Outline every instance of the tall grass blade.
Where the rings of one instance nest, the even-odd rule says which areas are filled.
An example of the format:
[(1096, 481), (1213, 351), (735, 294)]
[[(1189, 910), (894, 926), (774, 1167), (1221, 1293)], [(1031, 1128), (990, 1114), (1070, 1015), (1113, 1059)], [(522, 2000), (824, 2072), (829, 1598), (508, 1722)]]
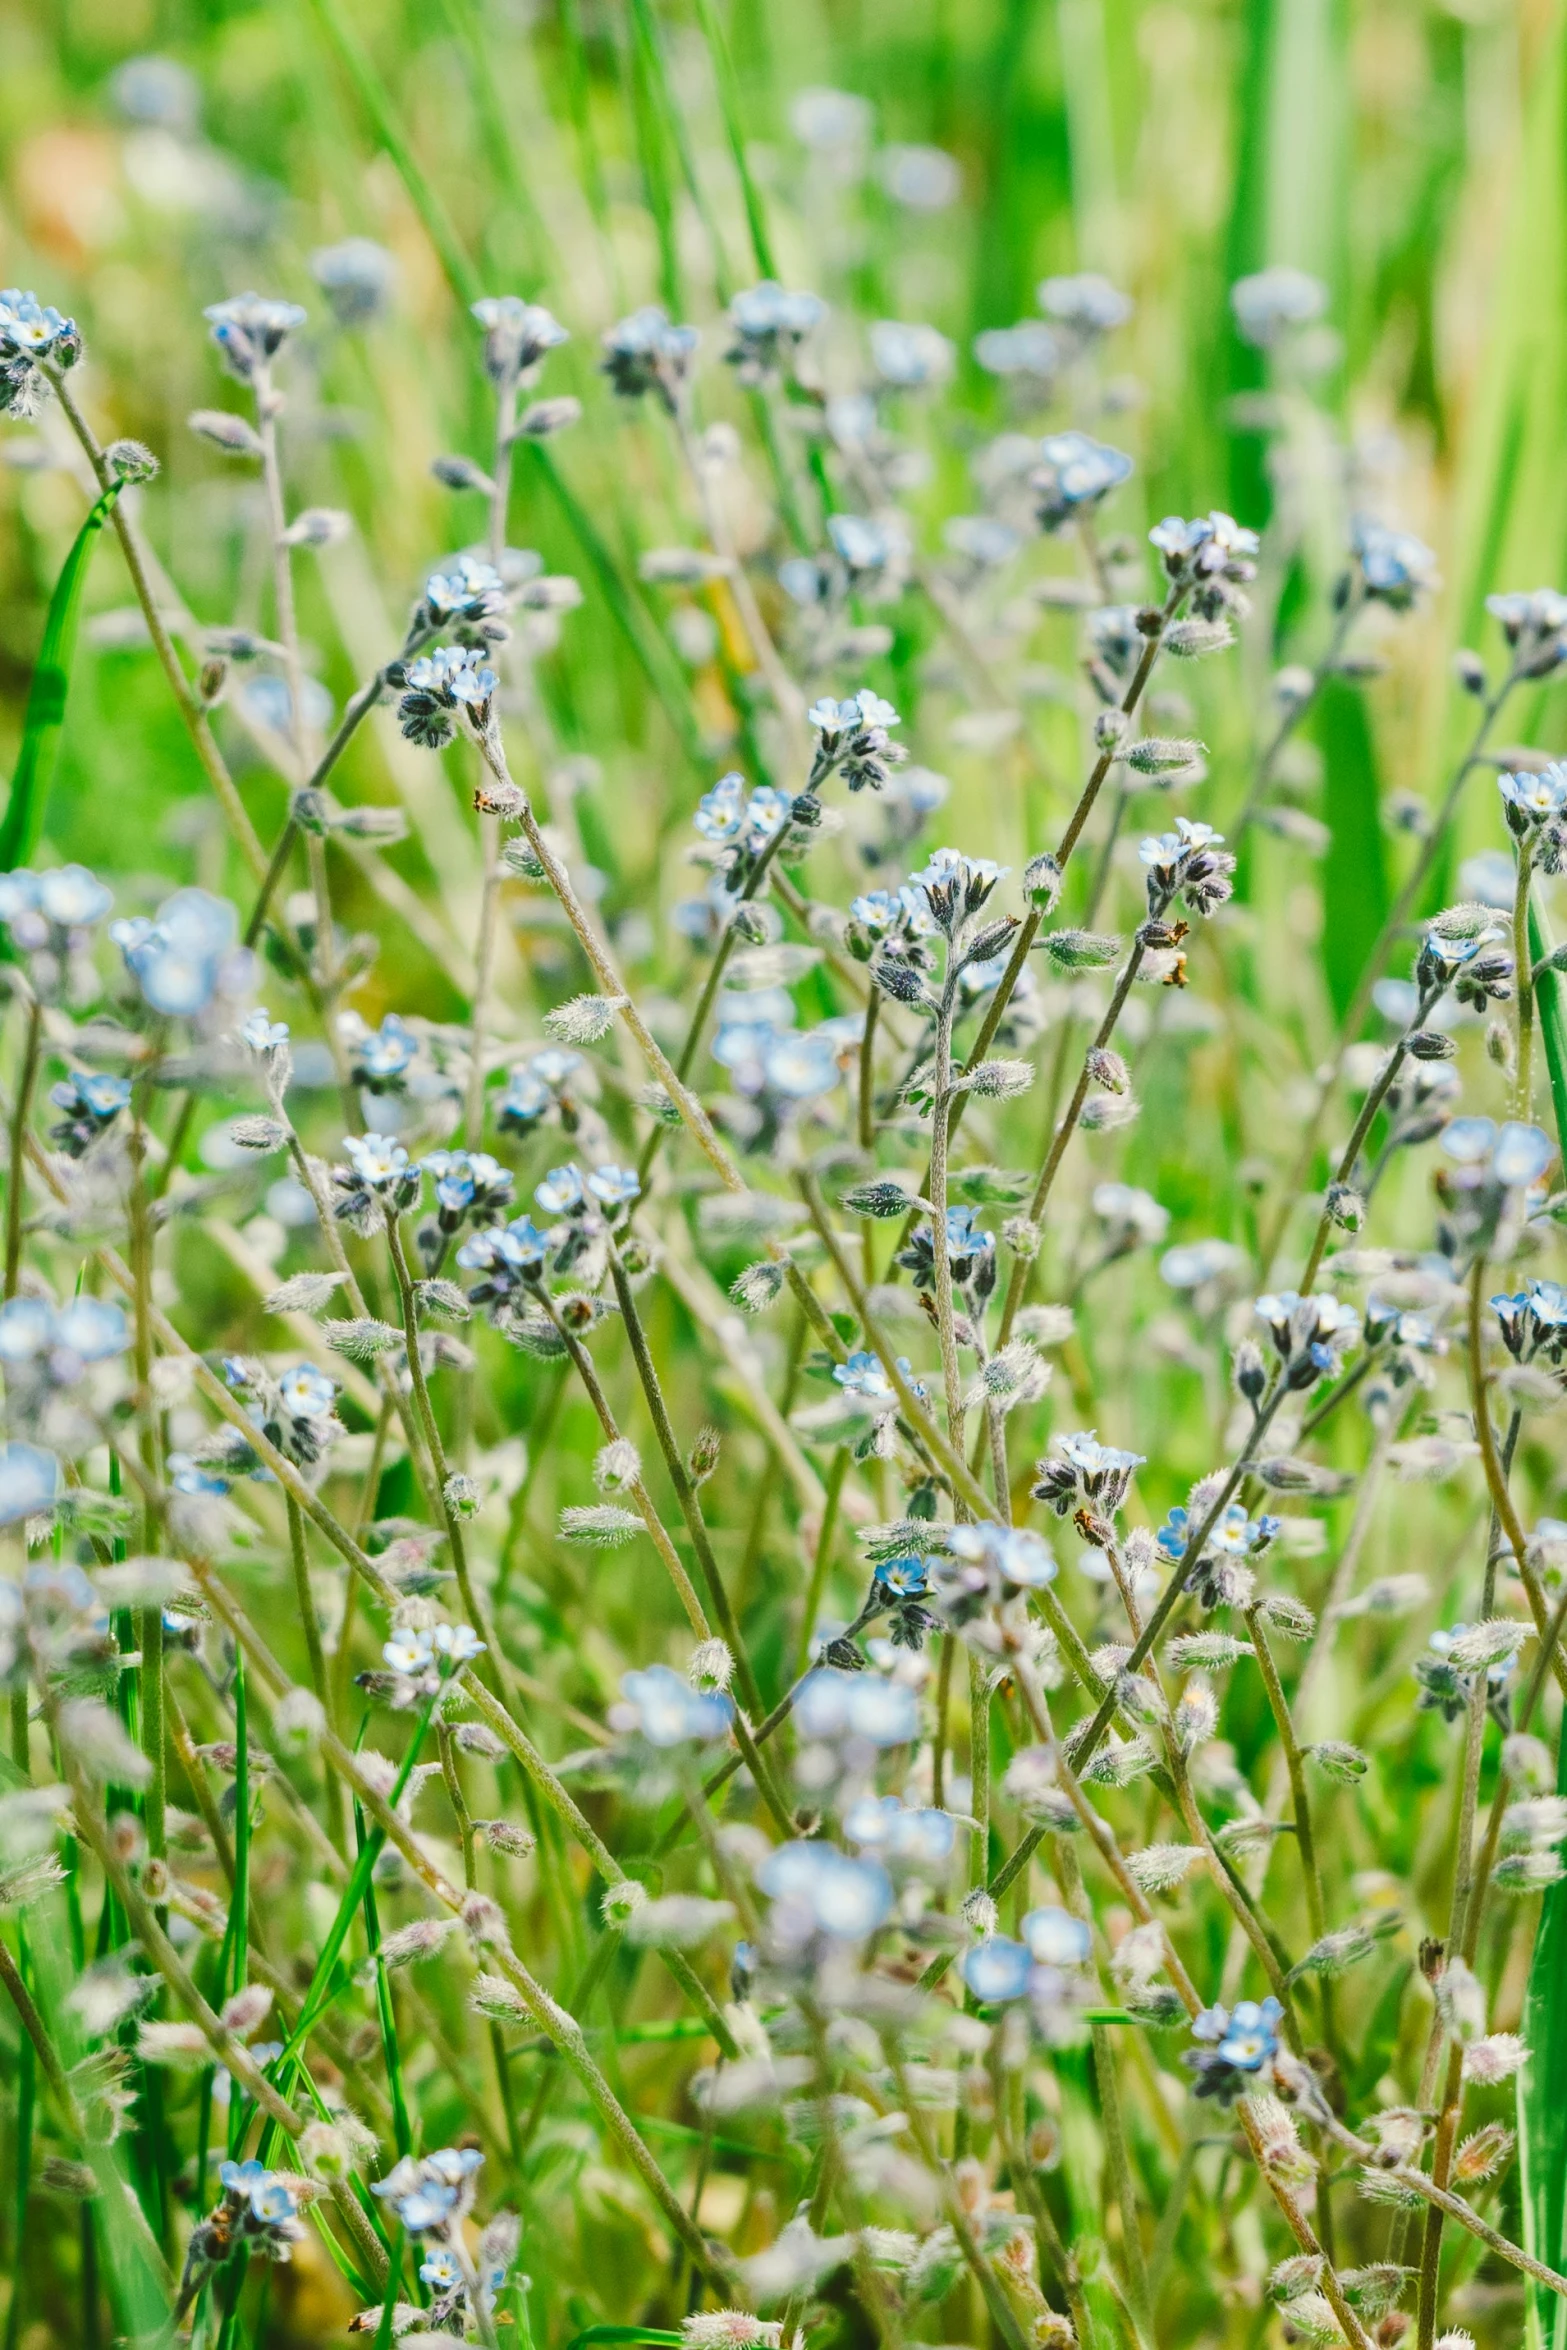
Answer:
[(21, 745), (0, 830), (0, 872), (25, 865), (37, 849), (61, 740), (84, 589), (93, 547), (119, 494), (118, 484), (102, 494), (91, 507), (69, 551), (52, 596), (27, 701)]

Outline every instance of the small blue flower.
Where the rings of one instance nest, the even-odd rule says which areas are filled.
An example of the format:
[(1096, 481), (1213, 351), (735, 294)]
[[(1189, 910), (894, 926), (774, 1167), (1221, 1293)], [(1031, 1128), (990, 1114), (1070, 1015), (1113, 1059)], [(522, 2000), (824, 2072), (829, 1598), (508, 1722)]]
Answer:
[(571, 1215), (585, 1204), (581, 1172), (573, 1162), (550, 1170), (546, 1178), (535, 1187), (534, 1200), (547, 1215), (557, 1217)]
[(1242, 2001), (1231, 2011), (1217, 2004), (1201, 2012), (1192, 2022), (1192, 2035), (1202, 2046), (1187, 2052), (1185, 2062), (1198, 2074), (1196, 2096), (1214, 2098), (1226, 2106), (1270, 2068), (1280, 2049), (1278, 2028), (1283, 2012), (1279, 2001), (1271, 1996), (1260, 2002)]
[(1387, 604), (1392, 610), (1407, 611), (1425, 594), (1440, 586), (1434, 553), (1413, 535), (1394, 531), (1364, 516), (1353, 524), (1351, 546), (1366, 598)]
[(664, 1664), (623, 1674), (620, 1686), (634, 1726), (651, 1745), (662, 1750), (686, 1743), (708, 1743), (727, 1734), (734, 1712), (733, 1701), (721, 1691), (695, 1691), (683, 1677)]
[(914, 1554), (883, 1561), (877, 1565), (873, 1579), (879, 1591), (889, 1599), (903, 1601), (923, 1599), (931, 1589), (928, 1569), (924, 1559)]
[(903, 390), (927, 388), (945, 382), (953, 372), (956, 354), (950, 340), (928, 324), (879, 321), (872, 325), (869, 336), (872, 361), (883, 381), (893, 388)]
[(960, 1963), (960, 1970), (971, 1993), (984, 2006), (1008, 2004), (1028, 1994), (1034, 1970), (1034, 1959), (1025, 1944), (994, 1934), (968, 1949)]
[(206, 307), (204, 314), (211, 326), (212, 339), (217, 343), (233, 375), (247, 382), (275, 355), (289, 335), (305, 324), (307, 313), (300, 305), (248, 292)]
[(1079, 431), (1073, 430), (1044, 436), (1039, 445), (1040, 464), (1031, 477), (1040, 525), (1048, 533), (1057, 532), (1078, 516), (1091, 512), (1116, 488), (1129, 478), (1134, 468), (1130, 456)]
[(817, 1933), (831, 1940), (853, 1942), (864, 1941), (885, 1922), (893, 1906), (893, 1888), (885, 1870), (874, 1860), (854, 1859), (821, 1842), (795, 1841), (770, 1850), (756, 1870), (756, 1882), (774, 1903), (772, 1926), (776, 1939), (806, 1941)]
[(1084, 340), (1113, 331), (1132, 317), (1133, 301), (1097, 272), (1047, 277), (1038, 287), (1038, 301), (1045, 315)]
[(641, 1189), (640, 1179), (634, 1171), (611, 1163), (606, 1163), (595, 1168), (587, 1177), (586, 1188), (593, 1198), (613, 1214), (633, 1204), (640, 1195)]
[(699, 340), (696, 329), (671, 323), (664, 309), (650, 304), (621, 320), (603, 336), (601, 368), (619, 397), (636, 398), (652, 391), (673, 414), (681, 385), (689, 373)]

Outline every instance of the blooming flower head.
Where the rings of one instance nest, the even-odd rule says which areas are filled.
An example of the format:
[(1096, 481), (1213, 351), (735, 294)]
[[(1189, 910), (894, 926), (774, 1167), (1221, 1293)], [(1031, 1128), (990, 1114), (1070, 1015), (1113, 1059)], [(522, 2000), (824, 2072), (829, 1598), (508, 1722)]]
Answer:
[(693, 1689), (686, 1679), (669, 1667), (661, 1664), (622, 1675), (621, 1688), (630, 1722), (652, 1746), (664, 1749), (687, 1743), (708, 1743), (727, 1734), (733, 1714), (733, 1701), (722, 1691)]
[(1038, 302), (1045, 315), (1081, 340), (1088, 341), (1114, 330), (1131, 318), (1134, 303), (1104, 276), (1094, 273), (1048, 276), (1038, 287)]
[(758, 386), (781, 373), (792, 360), (801, 343), (826, 315), (826, 304), (815, 293), (788, 291), (771, 279), (732, 297), (728, 315), (734, 339), (725, 355), (742, 385)]
[(276, 354), (288, 336), (305, 323), (307, 313), (297, 304), (248, 292), (207, 307), (204, 313), (211, 325), (212, 339), (217, 343), (230, 370), (238, 379), (249, 382)]
[(1136, 1469), (1144, 1464), (1144, 1456), (1100, 1443), (1093, 1430), (1059, 1434), (1054, 1440), (1051, 1454), (1037, 1463), (1033, 1494), (1062, 1517), (1085, 1504), (1097, 1517), (1111, 1518), (1121, 1509)]
[(392, 1137), (372, 1131), (360, 1136), (349, 1136), (344, 1139), (344, 1150), (354, 1172), (365, 1186), (378, 1193), (388, 1192), (398, 1183), (409, 1166), (409, 1154), (405, 1146)]
[(1150, 530), (1149, 539), (1163, 557), (1165, 572), (1172, 585), (1185, 588), (1198, 615), (1212, 621), (1227, 613), (1243, 616), (1248, 607), (1241, 589), (1255, 577), (1259, 541), (1257, 533), (1240, 525), (1229, 514), (1218, 509), (1189, 521), (1172, 515)]
[(1031, 381), (1040, 386), (1051, 384), (1059, 371), (1063, 357), (1060, 339), (1042, 320), (1027, 320), (1011, 327), (987, 329), (974, 338), (974, 356), (983, 370), (1002, 379)]
[(471, 305), (471, 314), (485, 331), (484, 364), (493, 381), (505, 383), (535, 367), (549, 351), (569, 341), (569, 333), (548, 310), (514, 295), (482, 298)]
[(352, 237), (314, 251), (310, 257), (311, 274), (322, 291), (339, 327), (364, 325), (386, 308), (396, 282), (396, 264), (391, 251), (368, 237)]
[(1237, 330), (1243, 340), (1259, 348), (1273, 348), (1304, 327), (1315, 323), (1327, 309), (1328, 291), (1321, 281), (1298, 269), (1281, 264), (1240, 279), (1231, 287), (1230, 302)]
[(431, 629), (450, 629), (462, 625), (475, 627), (483, 622), (503, 618), (506, 608), (506, 590), (500, 574), (487, 562), (463, 553), (446, 570), (432, 573), (424, 585), (423, 616)]
[(618, 396), (634, 399), (652, 391), (673, 414), (681, 386), (688, 375), (699, 339), (694, 327), (672, 324), (663, 308), (649, 304), (621, 320), (603, 336), (601, 368)]
[(300, 1363), (278, 1375), (278, 1390), (283, 1407), (291, 1416), (306, 1419), (320, 1419), (331, 1415), (335, 1409), (337, 1390), (330, 1376), (312, 1363)]
[(871, 326), (869, 338), (873, 365), (884, 383), (897, 390), (921, 389), (945, 383), (953, 372), (956, 354), (950, 341), (936, 329), (926, 324), (879, 321)]
[(611, 1163), (607, 1163), (594, 1168), (587, 1178), (586, 1187), (589, 1194), (612, 1215), (630, 1207), (640, 1195), (641, 1188), (640, 1179), (634, 1171)]
[(1048, 533), (1055, 533), (1082, 515), (1090, 513), (1115, 489), (1132, 475), (1132, 458), (1078, 430), (1046, 435), (1039, 443), (1040, 464), (1031, 477), (1040, 527)]
[(1202, 2011), (1192, 2022), (1192, 2033), (1199, 2046), (1187, 2053), (1185, 2060), (1197, 2075), (1196, 2095), (1227, 2105), (1269, 2071), (1280, 2049), (1278, 2028), (1283, 2012), (1278, 2000), (1271, 1996), (1260, 2002), (1241, 2001), (1231, 2011), (1219, 2004)]
[(32, 292), (10, 287), (0, 292), (0, 412), (23, 418), (33, 414), (47, 386), (39, 368), (45, 363), (67, 369), (77, 363), (83, 347), (75, 322), (39, 300)]
[(178, 890), (163, 902), (154, 918), (136, 917), (111, 924), (108, 936), (119, 947), (150, 1009), (166, 1016), (194, 1017), (205, 1009), (217, 994), (237, 991), (249, 978), (253, 962), (247, 950), (237, 947), (238, 921), (233, 904), (197, 887)]
[(1537, 771), (1503, 772), (1497, 780), (1509, 828), (1520, 838), (1547, 825), (1567, 812), (1567, 762), (1557, 761)]
[(852, 1858), (819, 1841), (795, 1841), (772, 1849), (756, 1869), (756, 1882), (773, 1903), (771, 1927), (774, 1938), (786, 1945), (804, 1945), (818, 1936), (834, 1942), (863, 1942), (885, 1922), (893, 1906), (892, 1882), (878, 1860)]
[(1178, 896), (1195, 915), (1209, 915), (1231, 896), (1235, 858), (1223, 849), (1223, 837), (1207, 824), (1180, 817), (1171, 833), (1143, 838), (1138, 855), (1147, 872), (1147, 898), (1150, 915), (1160, 919)]
[[(898, 1402), (897, 1392), (879, 1357), (871, 1352), (860, 1350), (850, 1354), (844, 1363), (835, 1365), (832, 1374), (834, 1381), (848, 1393), (879, 1411), (895, 1409)], [(912, 1369), (907, 1357), (898, 1356), (895, 1365), (917, 1396), (923, 1397), (924, 1390), (912, 1377)]]
[(1363, 516), (1353, 525), (1351, 545), (1364, 593), (1369, 600), (1383, 602), (1396, 611), (1408, 611), (1422, 596), (1440, 586), (1434, 553), (1413, 535), (1395, 531)]
[(1499, 621), (1508, 645), (1514, 649), (1515, 665), (1525, 677), (1543, 677), (1555, 671), (1567, 657), (1567, 597), (1553, 589), (1543, 588), (1530, 592), (1488, 595), (1485, 608)]
[(933, 922), (946, 936), (952, 937), (963, 923), (982, 908), (1007, 870), (988, 859), (967, 856), (947, 846), (934, 850), (924, 870), (911, 877), (911, 885), (922, 891)]
[(827, 529), (832, 548), (856, 585), (895, 571), (906, 560), (909, 550), (907, 535), (896, 525), (842, 511), (828, 517)]
[(556, 1217), (571, 1215), (584, 1205), (583, 1180), (579, 1169), (573, 1162), (549, 1171), (548, 1176), (535, 1187), (534, 1200), (545, 1214)]
[(466, 711), (473, 725), (482, 731), (487, 723), (498, 680), (496, 674), (470, 646), (446, 644), (406, 665), (405, 687), (398, 704), (399, 725), (405, 737), (425, 748), (443, 749), (455, 736), (458, 713)]

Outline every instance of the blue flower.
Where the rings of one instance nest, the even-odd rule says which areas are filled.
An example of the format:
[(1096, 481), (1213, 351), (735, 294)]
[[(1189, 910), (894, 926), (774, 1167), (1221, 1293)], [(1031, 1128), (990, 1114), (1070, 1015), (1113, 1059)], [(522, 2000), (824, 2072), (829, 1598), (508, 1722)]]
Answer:
[(1280, 2048), (1278, 2028), (1283, 2012), (1279, 2001), (1271, 1995), (1260, 2002), (1242, 2001), (1231, 2011), (1217, 2004), (1201, 2012), (1192, 2022), (1193, 2038), (1203, 2045), (1186, 2053), (1185, 2062), (1198, 2074), (1196, 2096), (1214, 2098), (1226, 2106), (1270, 2068)]
[(1046, 315), (1084, 340), (1112, 331), (1132, 317), (1133, 301), (1097, 272), (1047, 277), (1038, 288), (1039, 305)]
[(871, 326), (869, 340), (873, 364), (884, 382), (896, 389), (908, 390), (930, 387), (948, 380), (955, 364), (955, 349), (946, 336), (927, 324), (880, 321)]
[(355, 236), (314, 251), (310, 256), (311, 274), (323, 292), (339, 327), (361, 326), (375, 317), (388, 303), (396, 280), (396, 263), (390, 251), (370, 238)]
[(248, 383), (273, 358), (289, 335), (305, 323), (307, 313), (300, 305), (248, 292), (206, 307), (204, 314), (211, 326), (212, 339), (217, 343), (233, 375)]
[(928, 1568), (924, 1559), (913, 1554), (879, 1562), (875, 1570), (873, 1579), (878, 1591), (890, 1599), (904, 1601), (921, 1599), (928, 1594), (930, 1587)]
[(253, 960), (248, 951), (237, 946), (238, 920), (233, 904), (195, 887), (178, 890), (161, 904), (155, 918), (138, 917), (112, 923), (108, 936), (120, 947), (150, 1009), (167, 1016), (192, 1017), (204, 1010), (218, 992), (238, 988), (250, 974)]
[(572, 1214), (584, 1205), (582, 1175), (574, 1162), (550, 1170), (546, 1178), (535, 1187), (534, 1200), (547, 1215), (559, 1217)]
[(1092, 1935), (1087, 1923), (1055, 1905), (1042, 1905), (1028, 1912), (1020, 1922), (1020, 1932), (1036, 1964), (1060, 1968), (1087, 1964), (1092, 1952)]
[(973, 347), (977, 363), (988, 373), (1005, 379), (1032, 378), (1043, 387), (1053, 381), (1063, 360), (1060, 342), (1049, 326), (1035, 319), (1009, 327), (984, 330), (975, 339)]
[(613, 1214), (633, 1204), (640, 1195), (641, 1185), (638, 1175), (632, 1170), (607, 1162), (595, 1168), (587, 1178), (586, 1188), (593, 1198)]
[(721, 1691), (695, 1691), (683, 1677), (664, 1664), (623, 1674), (620, 1687), (632, 1719), (631, 1723), (653, 1747), (664, 1749), (687, 1743), (708, 1743), (727, 1734), (734, 1713), (733, 1701)]
[(13, 1440), (0, 1447), (0, 1525), (10, 1525), (53, 1508), (58, 1493), (60, 1477), (58, 1461), (53, 1454), (23, 1441)]
[(1503, 1189), (1526, 1189), (1543, 1176), (1557, 1152), (1552, 1140), (1539, 1126), (1510, 1120), (1498, 1127), (1487, 1117), (1451, 1120), (1442, 1132), (1440, 1148), (1460, 1166), (1480, 1170)]
[(362, 1136), (347, 1136), (344, 1141), (344, 1150), (354, 1172), (364, 1186), (376, 1193), (386, 1192), (398, 1185), (409, 1168), (409, 1155), (406, 1147), (393, 1137), (370, 1131)]
[(650, 304), (621, 320), (603, 336), (601, 368), (619, 397), (636, 398), (652, 391), (673, 414), (680, 388), (688, 374), (699, 340), (696, 330), (688, 326), (672, 324), (663, 308)]
[(878, 1675), (844, 1671), (825, 1664), (814, 1669), (800, 1684), (795, 1703), (795, 1722), (801, 1737), (811, 1740), (855, 1739), (882, 1748), (909, 1743), (918, 1735), (918, 1716), (914, 1693), (904, 1683), (888, 1680)]
[(1271, 348), (1302, 327), (1314, 323), (1327, 309), (1328, 291), (1321, 281), (1298, 269), (1281, 264), (1244, 277), (1231, 286), (1230, 304), (1241, 339), (1259, 348)]
[(1130, 456), (1077, 430), (1044, 436), (1039, 445), (1040, 465), (1029, 479), (1037, 500), (1037, 513), (1041, 528), (1052, 534), (1081, 515), (1092, 511), (1116, 488), (1129, 478), (1134, 468)]
[(62, 346), (76, 337), (75, 323), (50, 305), (41, 304), (33, 293), (13, 288), (0, 291), (0, 357), (33, 361), (57, 354)]
[(433, 573), (426, 581), (423, 600), (425, 615), (433, 628), (451, 628), (459, 625), (476, 626), (485, 620), (503, 617), (506, 609), (505, 586), (500, 574), (488, 563), (463, 553), (447, 571)]
[(1034, 1971), (1034, 1959), (1025, 1944), (994, 1934), (970, 1948), (960, 1960), (960, 1970), (971, 1993), (984, 2006), (1007, 2004), (1027, 1995)]
[(1412, 534), (1394, 531), (1368, 518), (1360, 516), (1353, 525), (1351, 547), (1367, 600), (1383, 602), (1396, 611), (1408, 611), (1422, 595), (1440, 586), (1434, 553)]
[(1509, 828), (1520, 837), (1553, 821), (1567, 811), (1567, 762), (1554, 762), (1537, 771), (1504, 772), (1497, 779)]
[(756, 1882), (775, 1904), (772, 1921), (774, 1937), (782, 1942), (805, 1941), (817, 1933), (831, 1940), (857, 1942), (866, 1939), (885, 1922), (893, 1906), (893, 1887), (885, 1870), (874, 1860), (850, 1858), (826, 1843), (796, 1840), (769, 1851), (756, 1870)]
[(514, 295), (481, 298), (470, 305), (471, 314), (485, 330), (484, 364), (493, 381), (506, 382), (536, 366), (548, 352), (570, 340), (568, 330), (546, 309)]

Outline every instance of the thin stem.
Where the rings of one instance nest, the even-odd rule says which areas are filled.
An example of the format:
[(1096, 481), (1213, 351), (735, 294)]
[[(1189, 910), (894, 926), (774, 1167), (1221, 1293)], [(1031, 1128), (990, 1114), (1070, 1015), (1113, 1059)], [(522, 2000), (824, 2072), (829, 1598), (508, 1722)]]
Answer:
[(1513, 916), (1514, 981), (1516, 1004), (1516, 1060), (1513, 1091), (1513, 1117), (1526, 1122), (1531, 1117), (1533, 1096), (1532, 1063), (1535, 1028), (1535, 990), (1529, 935), (1529, 905), (1533, 858), (1533, 841), (1527, 837), (1518, 841)]
[(23, 1164), (26, 1138), (39, 1059), (42, 1007), (37, 997), (28, 992), (22, 1058), (11, 1119), (7, 1211), (4, 1297), (8, 1301), (16, 1296), (20, 1266), (24, 1197)]
[[(305, 1640), (312, 1689), (326, 1721), (335, 1728), (334, 1693), (328, 1673), (321, 1635), (319, 1616), (311, 1584), (306, 1545), (304, 1519), (292, 1495), (285, 1496), (296, 1603)], [(338, 1783), (327, 1773), (326, 1790), (330, 1833), (339, 1850), (346, 1852), (347, 1826)]]
[[(134, 590), (160, 663), (204, 771), (248, 866), (259, 883), (267, 875), (268, 859), (212, 733), (206, 714), (187, 680), (153, 590), (145, 553), (123, 498), (116, 498), (109, 515), (121, 547)], [(56, 368), (44, 366), (72, 430), (88, 460), (101, 491), (110, 489), (115, 482), (103, 450), (79, 407), (69, 378)]]
[(1321, 1938), (1326, 1929), (1326, 1914), (1303, 1757), (1292, 1716), (1259, 1612), (1253, 1607), (1245, 1615), (1274, 1720), (1279, 1732), (1290, 1783), (1294, 1828), (1304, 1876), (1308, 1911), (1313, 1939)]
[[(1028, 1206), (1029, 1222), (1039, 1223), (1069, 1142), (1081, 1118), (1092, 1080), (1093, 1056), (1109, 1045), (1147, 951), (1140, 934), (1118, 979), (1109, 1005), (1084, 1061), (1071, 1099), (1054, 1133)], [(1020, 1253), (1013, 1258), (997, 1339), (998, 1346), (1008, 1343), (1029, 1277), (1030, 1260)]]

